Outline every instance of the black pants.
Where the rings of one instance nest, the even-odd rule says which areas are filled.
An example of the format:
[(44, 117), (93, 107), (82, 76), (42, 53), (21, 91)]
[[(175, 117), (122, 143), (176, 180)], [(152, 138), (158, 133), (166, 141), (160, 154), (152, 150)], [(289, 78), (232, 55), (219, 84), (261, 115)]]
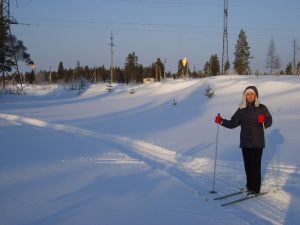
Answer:
[(242, 149), (243, 155), (244, 165), (247, 178), (247, 187), (249, 191), (253, 191), (257, 193), (261, 192), (260, 191), (261, 183), (261, 161), (263, 149), (261, 148), (244, 148)]

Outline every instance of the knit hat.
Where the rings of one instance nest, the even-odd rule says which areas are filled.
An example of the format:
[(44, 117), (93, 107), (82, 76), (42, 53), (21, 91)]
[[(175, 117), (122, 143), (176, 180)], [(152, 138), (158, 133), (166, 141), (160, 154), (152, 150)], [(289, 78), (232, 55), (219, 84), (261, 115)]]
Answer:
[(249, 86), (244, 90), (243, 94), (242, 101), (240, 104), (240, 109), (242, 109), (247, 107), (246, 94), (250, 92), (254, 92), (256, 95), (255, 103), (255, 107), (259, 107), (260, 101), (259, 103), (258, 95), (259, 97), (258, 92), (258, 91), (256, 87), (254, 86)]
[(258, 93), (258, 91), (256, 87), (254, 86), (249, 86), (244, 90), (243, 94), (245, 94), (247, 90), (252, 89), (255, 93), (257, 97), (259, 96)]

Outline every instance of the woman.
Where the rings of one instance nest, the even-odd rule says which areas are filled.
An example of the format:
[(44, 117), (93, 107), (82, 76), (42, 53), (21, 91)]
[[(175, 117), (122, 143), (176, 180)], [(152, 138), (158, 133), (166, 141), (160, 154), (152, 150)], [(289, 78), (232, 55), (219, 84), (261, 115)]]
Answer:
[(242, 191), (246, 191), (249, 194), (256, 194), (260, 193), (261, 183), (261, 164), (262, 152), (265, 145), (263, 123), (264, 123), (266, 129), (272, 125), (272, 117), (269, 111), (266, 106), (260, 103), (258, 97), (258, 89), (254, 86), (248, 86), (243, 93), (243, 98), (239, 108), (234, 114), (230, 120), (223, 119), (220, 115), (216, 116), (215, 121), (216, 123), (228, 128), (232, 129), (241, 126), (240, 141), (240, 148), (242, 148), (243, 157), (245, 170), (247, 178), (247, 183), (245, 188), (242, 188)]

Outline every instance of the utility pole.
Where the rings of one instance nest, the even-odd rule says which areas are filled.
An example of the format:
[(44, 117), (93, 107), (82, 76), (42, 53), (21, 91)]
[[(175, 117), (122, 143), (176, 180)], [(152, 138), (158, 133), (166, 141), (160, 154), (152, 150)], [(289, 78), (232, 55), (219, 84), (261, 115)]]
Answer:
[(113, 39), (113, 34), (111, 31), (111, 38), (110, 36), (111, 43), (110, 41), (109, 45), (111, 48), (110, 67), (110, 79), (112, 83), (113, 81), (113, 72), (114, 74), (113, 67), (114, 67), (113, 62), (113, 52), (114, 54), (113, 50), (113, 46), (115, 46), (115, 44), (113, 42), (114, 37)]
[[(15, 93), (21, 94), (23, 90), (22, 81), (21, 75), (20, 75), (15, 52), (11, 30), (10, 26), (13, 24), (18, 24), (14, 17), (10, 15), (10, 0), (1, 0), (0, 5), (0, 16), (1, 22), (0, 20), (1, 38), (0, 48), (1, 56), (0, 69), (2, 76), (3, 81), (2, 83), (2, 87), (0, 87), (0, 92), (5, 90), (8, 83), (11, 83), (14, 88), (16, 89)], [(12, 71), (14, 72), (10, 75), (7, 73)], [(8, 79), (9, 76), (11, 79)]]
[(224, 0), (224, 23), (223, 38), (223, 42), (222, 59), (222, 74), (224, 74), (224, 66), (226, 62), (229, 62), (228, 51), (228, 0)]
[(297, 52), (299, 49), (298, 45), (297, 44), (296, 39), (293, 39), (293, 70), (295, 73), (297, 69), (296, 66), (296, 58)]

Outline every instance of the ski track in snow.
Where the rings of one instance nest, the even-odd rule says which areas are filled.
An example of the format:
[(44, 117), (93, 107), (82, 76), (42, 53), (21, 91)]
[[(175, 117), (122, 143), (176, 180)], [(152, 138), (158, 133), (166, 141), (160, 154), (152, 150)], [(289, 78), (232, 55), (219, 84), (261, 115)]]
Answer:
[[(36, 127), (53, 130), (66, 133), (79, 135), (107, 142), (111, 144), (116, 144), (126, 148), (118, 148), (126, 154), (116, 154), (110, 153), (97, 158), (85, 158), (83, 157), (79, 160), (97, 163), (145, 163), (152, 168), (158, 170), (162, 171), (177, 179), (195, 191), (195, 195), (200, 197), (204, 200), (211, 199), (216, 196), (207, 193), (210, 191), (206, 189), (207, 183), (212, 183), (212, 172), (207, 169), (212, 168), (214, 161), (207, 158), (194, 158), (181, 155), (171, 150), (149, 143), (127, 137), (98, 133), (89, 130), (76, 127), (59, 124), (50, 123), (37, 119), (8, 114), (0, 114), (0, 118), (7, 120), (16, 125), (25, 124)], [(287, 210), (284, 206), (283, 200), (292, 197), (286, 192), (281, 190), (276, 193), (271, 192), (267, 195), (238, 205), (242, 207), (230, 207), (227, 209), (241, 218), (250, 218), (246, 215), (250, 213), (257, 215), (248, 223), (253, 224), (265, 224), (266, 220), (273, 224), (282, 224)], [(222, 171), (217, 170), (218, 176), (216, 183), (217, 187), (222, 190), (221, 194), (233, 192), (239, 187), (232, 187), (232, 181), (227, 179), (226, 174), (233, 174), (238, 168), (240, 171), (244, 164), (222, 161), (218, 161), (217, 167), (222, 167)], [(297, 167), (286, 165), (282, 165), (277, 168), (281, 178), (279, 182), (283, 185), (291, 173), (300, 176), (300, 172), (296, 171)], [(271, 172), (271, 168), (267, 167), (268, 172), (263, 185), (268, 187), (267, 189), (274, 189), (274, 181)], [(244, 178), (237, 175), (235, 178), (238, 184)], [(299, 179), (293, 184), (299, 187)], [(217, 205), (221, 201), (216, 201)], [(252, 205), (250, 202), (256, 202)]]
[[(171, 150), (149, 143), (127, 137), (122, 137), (114, 135), (96, 133), (96, 132), (71, 126), (59, 124), (50, 123), (40, 120), (16, 115), (0, 114), (0, 118), (8, 120), (16, 124), (21, 123), (45, 129), (49, 129), (72, 134), (80, 135), (103, 141), (107, 141), (111, 144), (118, 144), (127, 147), (125, 153), (139, 161), (145, 163), (152, 168), (162, 170), (181, 181), (193, 189), (198, 194), (205, 195), (209, 190), (201, 190), (201, 186), (198, 182), (203, 183), (211, 182), (211, 171), (207, 171), (207, 164), (213, 166), (213, 161), (207, 158), (196, 158), (192, 159), (191, 157), (183, 156)], [(226, 179), (218, 178), (218, 182), (222, 184), (223, 188), (226, 187), (233, 190), (232, 185)], [(193, 181), (197, 175), (201, 174), (201, 179), (203, 179), (203, 175), (205, 175), (205, 180), (199, 181)], [(83, 159), (81, 160), (95, 161), (95, 159)], [(195, 170), (194, 161), (198, 165)], [(199, 190), (204, 191), (200, 193)], [(227, 165), (224, 161), (223, 164)], [(186, 173), (187, 170), (190, 174)]]

